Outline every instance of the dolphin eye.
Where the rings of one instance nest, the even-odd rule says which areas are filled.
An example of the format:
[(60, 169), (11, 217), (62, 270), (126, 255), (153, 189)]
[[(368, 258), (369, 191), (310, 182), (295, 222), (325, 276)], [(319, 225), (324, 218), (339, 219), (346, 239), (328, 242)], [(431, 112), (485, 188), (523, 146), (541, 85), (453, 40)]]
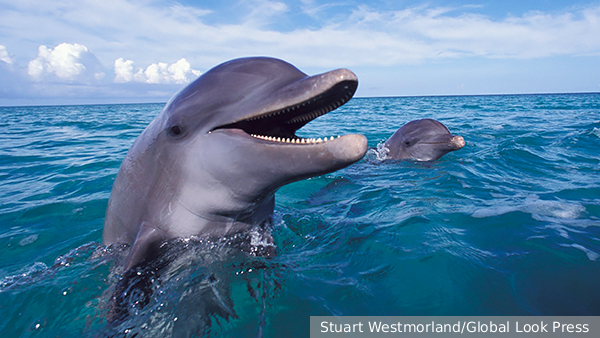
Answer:
[(168, 129), (168, 131), (169, 135), (174, 137), (178, 137), (182, 135), (183, 134), (183, 130), (180, 126), (176, 125), (173, 126)]

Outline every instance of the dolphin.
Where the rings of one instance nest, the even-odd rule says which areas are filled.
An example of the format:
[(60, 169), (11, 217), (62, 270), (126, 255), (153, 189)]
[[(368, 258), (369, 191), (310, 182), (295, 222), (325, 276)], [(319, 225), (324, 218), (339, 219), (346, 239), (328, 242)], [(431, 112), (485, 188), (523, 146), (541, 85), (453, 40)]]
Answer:
[(438, 121), (431, 119), (422, 119), (409, 122), (397, 130), (384, 144), (384, 149), (387, 153), (387, 158), (399, 160), (408, 159), (419, 161), (434, 161), (440, 158), (449, 152), (461, 149), (465, 144), (464, 137), (452, 135), (449, 131), (448, 128)]
[(279, 187), (292, 182), (336, 171), (360, 160), (367, 152), (367, 139), (362, 135), (352, 134), (343, 136), (308, 139), (297, 137), (296, 132), (307, 123), (345, 104), (355, 93), (358, 83), (356, 75), (347, 69), (339, 69), (310, 77), (286, 61), (264, 57), (252, 57), (232, 60), (214, 67), (174, 95), (163, 109), (138, 137), (123, 160), (113, 185), (106, 212), (103, 233), (103, 244), (123, 243), (132, 245), (125, 268), (129, 269), (144, 261), (153, 259), (162, 244), (172, 239), (195, 236), (219, 238), (269, 224), (274, 208), (274, 195)]

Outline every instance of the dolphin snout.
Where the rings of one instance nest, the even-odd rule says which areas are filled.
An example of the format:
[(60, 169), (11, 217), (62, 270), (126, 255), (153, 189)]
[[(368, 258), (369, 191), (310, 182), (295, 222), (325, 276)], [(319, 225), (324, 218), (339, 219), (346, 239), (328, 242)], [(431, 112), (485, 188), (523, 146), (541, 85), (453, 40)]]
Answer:
[(455, 136), (450, 140), (450, 144), (455, 148), (455, 150), (461, 149), (465, 145), (465, 141), (463, 137), (461, 136)]

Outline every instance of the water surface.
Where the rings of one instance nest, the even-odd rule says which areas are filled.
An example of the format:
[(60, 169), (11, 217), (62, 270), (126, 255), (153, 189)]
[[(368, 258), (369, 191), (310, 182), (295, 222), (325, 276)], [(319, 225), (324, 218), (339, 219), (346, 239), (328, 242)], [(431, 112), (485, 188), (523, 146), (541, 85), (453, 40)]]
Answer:
[(186, 243), (179, 268), (169, 272), (169, 278), (154, 284), (154, 295), (149, 305), (136, 307), (137, 315), (118, 327), (106, 328), (107, 303), (118, 277), (117, 261), (128, 248), (100, 246), (104, 213), (118, 167), (135, 138), (160, 110), (162, 104), (0, 108), (0, 336), (52, 336), (75, 337), (120, 332), (125, 336), (183, 334), (186, 327), (210, 336), (308, 336), (309, 315), (600, 315), (600, 122), (600, 94), (385, 98), (354, 99), (341, 108), (310, 123), (298, 133), (306, 138), (353, 133), (366, 134), (371, 148), (375, 148), (404, 123), (421, 118), (435, 118), (466, 140), (466, 147), (431, 163), (385, 161), (372, 149), (363, 160), (338, 172), (284, 186), (276, 195), (276, 209), (273, 233), (279, 254), (271, 258), (254, 257), (234, 252), (225, 244), (194, 240)]

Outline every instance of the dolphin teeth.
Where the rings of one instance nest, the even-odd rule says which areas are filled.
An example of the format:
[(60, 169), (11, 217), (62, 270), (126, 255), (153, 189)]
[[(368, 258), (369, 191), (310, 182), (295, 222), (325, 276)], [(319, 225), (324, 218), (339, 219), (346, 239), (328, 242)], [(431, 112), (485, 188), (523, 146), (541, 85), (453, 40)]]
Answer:
[(319, 137), (316, 141), (316, 143), (321, 143), (324, 141), (320, 138)]
[(333, 135), (332, 137), (331, 135), (330, 140), (333, 141), (334, 139)]

